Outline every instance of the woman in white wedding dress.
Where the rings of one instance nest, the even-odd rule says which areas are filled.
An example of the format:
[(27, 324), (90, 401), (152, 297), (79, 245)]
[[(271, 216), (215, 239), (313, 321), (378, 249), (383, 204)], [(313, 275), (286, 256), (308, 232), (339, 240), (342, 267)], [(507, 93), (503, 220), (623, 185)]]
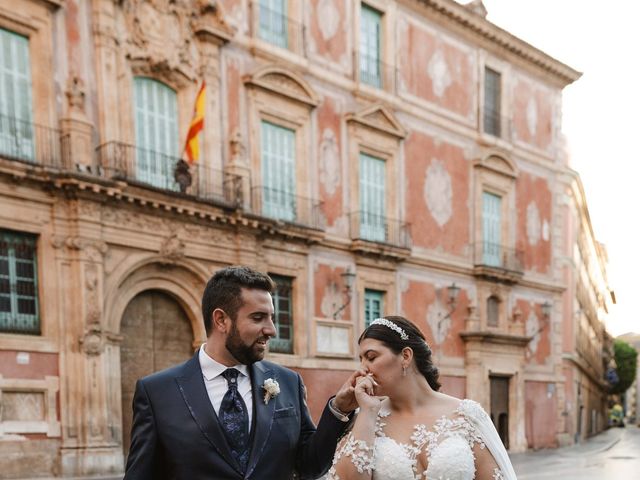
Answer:
[(439, 392), (438, 371), (431, 361), (431, 351), (419, 329), (407, 319), (397, 316), (389, 316), (373, 321), (358, 340), (362, 369), (353, 386), (355, 396), (359, 409), (352, 427), (338, 445), (326, 480), (517, 480), (506, 451), (489, 417), (479, 404), (471, 400), (460, 400)]

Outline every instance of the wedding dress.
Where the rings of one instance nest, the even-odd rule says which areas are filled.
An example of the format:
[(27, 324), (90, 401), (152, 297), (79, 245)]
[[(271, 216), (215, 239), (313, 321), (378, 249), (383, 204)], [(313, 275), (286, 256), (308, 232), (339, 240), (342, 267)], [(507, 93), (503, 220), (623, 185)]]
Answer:
[[(516, 476), (506, 451), (488, 415), (478, 403), (469, 399), (462, 400), (451, 417), (443, 416), (429, 429), (423, 424), (415, 425), (410, 445), (399, 443), (384, 434), (384, 419), (390, 415), (389, 402), (386, 398), (377, 417), (374, 446), (368, 445), (364, 441), (356, 440), (351, 432), (338, 447), (326, 480), (340, 480), (334, 467), (342, 457), (348, 456), (358, 471), (371, 473), (374, 480), (474, 480), (476, 471), (473, 447), (477, 444), (481, 448), (487, 448), (495, 460), (498, 467), (494, 471), (493, 480), (516, 480)], [(424, 452), (429, 463), (425, 472), (418, 472), (418, 456)]]

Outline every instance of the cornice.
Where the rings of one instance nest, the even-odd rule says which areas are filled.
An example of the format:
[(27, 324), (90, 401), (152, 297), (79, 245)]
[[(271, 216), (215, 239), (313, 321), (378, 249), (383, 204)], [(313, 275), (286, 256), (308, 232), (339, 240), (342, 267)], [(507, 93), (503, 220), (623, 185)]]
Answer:
[(418, 2), (439, 13), (451, 21), (498, 46), (523, 59), (527, 62), (547, 72), (560, 81), (563, 87), (576, 81), (581, 77), (582, 73), (557, 60), (480, 16), (474, 13), (463, 5), (459, 4), (453, 0), (418, 0)]
[(512, 345), (523, 348), (527, 346), (530, 341), (533, 337), (531, 336), (526, 336), (514, 335), (490, 331), (464, 331), (459, 334), (463, 341), (467, 342), (474, 341), (484, 343), (488, 343), (508, 345)]

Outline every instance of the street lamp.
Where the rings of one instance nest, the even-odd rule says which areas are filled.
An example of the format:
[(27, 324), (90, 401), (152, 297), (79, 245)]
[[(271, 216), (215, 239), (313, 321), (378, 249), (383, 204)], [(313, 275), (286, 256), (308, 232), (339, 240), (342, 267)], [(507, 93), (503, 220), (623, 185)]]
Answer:
[(445, 314), (439, 313), (440, 317), (438, 321), (438, 331), (440, 330), (440, 326), (443, 321), (451, 317), (451, 315), (455, 310), (457, 303), (457, 298), (461, 289), (454, 283), (447, 287), (449, 311)]
[(348, 268), (341, 274), (343, 280), (344, 288), (344, 293), (346, 298), (344, 304), (339, 307), (333, 314), (333, 319), (336, 320), (338, 316), (350, 303), (352, 296), (352, 289), (356, 274), (351, 271), (350, 267), (346, 267)]
[(543, 316), (548, 319), (550, 317), (552, 305), (551, 303), (545, 300), (541, 307), (541, 311)]

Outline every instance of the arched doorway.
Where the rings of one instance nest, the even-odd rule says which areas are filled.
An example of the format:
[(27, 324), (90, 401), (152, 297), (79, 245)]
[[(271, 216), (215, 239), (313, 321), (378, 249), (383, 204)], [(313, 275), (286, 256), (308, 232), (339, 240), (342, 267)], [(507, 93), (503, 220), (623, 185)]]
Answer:
[(175, 299), (161, 291), (150, 290), (138, 294), (127, 306), (122, 317), (121, 328), (122, 341), (120, 350), (121, 372), (123, 447), (125, 459), (129, 449), (132, 418), (132, 402), (137, 379), (185, 361), (193, 355), (193, 332), (185, 312)]

